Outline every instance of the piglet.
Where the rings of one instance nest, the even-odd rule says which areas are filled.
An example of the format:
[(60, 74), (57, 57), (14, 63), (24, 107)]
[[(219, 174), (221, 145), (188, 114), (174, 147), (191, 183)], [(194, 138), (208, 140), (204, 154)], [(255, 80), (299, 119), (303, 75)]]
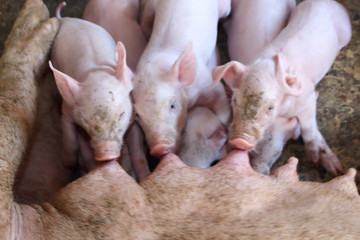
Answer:
[(262, 139), (258, 142), (256, 146), (253, 150), (249, 151), (249, 155), (251, 160), (251, 165), (257, 172), (269, 175), (271, 167), (280, 156), (282, 152), (284, 146), (287, 141), (291, 139), (296, 141), (300, 135), (300, 126), (296, 117), (292, 118), (288, 118), (278, 117), (275, 122), (267, 128)]
[(213, 69), (213, 80), (218, 81), (223, 77), (227, 83), (233, 88), (234, 93), (232, 98), (233, 120), (230, 127), (229, 142), (238, 149), (251, 150), (264, 138), (264, 133), (274, 122), (278, 117), (291, 118), (296, 117), (299, 121), (302, 137), (304, 141), (307, 155), (309, 160), (314, 163), (320, 163), (326, 170), (335, 175), (343, 169), (336, 156), (329, 147), (317, 127), (316, 118), (316, 105), (317, 93), (315, 89), (316, 84), (322, 79), (331, 66), (341, 48), (349, 42), (351, 37), (351, 26), (347, 12), (342, 5), (332, 0), (308, 0), (300, 3), (291, 16), (288, 24), (281, 32), (262, 52), (255, 61), (248, 65), (233, 61)]
[(200, 106), (197, 106), (189, 111), (187, 121), (181, 141), (180, 145), (179, 156), (181, 160), (190, 166), (201, 168), (205, 168), (210, 167), (213, 162), (224, 156), (226, 151), (224, 146), (227, 139), (225, 129), (223, 125), (216, 115), (208, 108)]
[(108, 31), (115, 41), (121, 41), (124, 45), (127, 51), (127, 61), (130, 68), (134, 71), (147, 42), (144, 34), (138, 22), (137, 22), (139, 10), (140, 0), (90, 0), (87, 4), (83, 14), (83, 19), (84, 19), (97, 24), (101, 26)]
[[(223, 123), (227, 123), (230, 113), (230, 107), (223, 86), (219, 85), (211, 89), (211, 74), (208, 64), (215, 52), (218, 19), (227, 16), (230, 11), (230, 0), (201, 0), (197, 1), (187, 0), (178, 1), (174, 0), (150, 0), (145, 2), (155, 7), (154, 12), (155, 18), (149, 43), (139, 61), (134, 80), (135, 86), (133, 93), (135, 108), (139, 123), (143, 130), (152, 155), (161, 156), (169, 152), (176, 151), (187, 116), (187, 111), (196, 104), (210, 107)], [(141, 16), (151, 16), (151, 13), (143, 12)], [(149, 18), (143, 18), (150, 22)], [(143, 9), (153, 9), (147, 7)]]
[(206, 169), (189, 168), (174, 155), (170, 154), (163, 158), (154, 172), (143, 183), (138, 184), (114, 161), (105, 162), (85, 176), (69, 184), (58, 192), (50, 202), (39, 205), (25, 205), (14, 202), (12, 187), (14, 176), (25, 149), (33, 121), (27, 117), (32, 116), (36, 109), (36, 85), (42, 72), (36, 71), (45, 61), (49, 48), (58, 26), (56, 19), (46, 20), (47, 16), (37, 16), (48, 10), (41, 0), (27, 0), (8, 39), (4, 54), (0, 61), (0, 108), (0, 150), (1, 154), (0, 181), (0, 236), (5, 239), (45, 239), (49, 240), (78, 239), (150, 239), (276, 239), (358, 239), (360, 234), (360, 224), (359, 220), (360, 200), (354, 180), (357, 171), (351, 169), (344, 175), (326, 183), (303, 182), (298, 180), (296, 169), (297, 159), (291, 158), (288, 164), (276, 170), (272, 176), (265, 176), (251, 170), (246, 152), (236, 151), (231, 153), (214, 167)]
[[(232, 16), (229, 21), (225, 23), (225, 29), (228, 36), (228, 46), (230, 59), (241, 62), (246, 65), (252, 63), (266, 46), (275, 38), (286, 25), (291, 13), (296, 5), (296, 0), (282, 0), (284, 1), (273, 0), (267, 1), (265, 5), (263, 0), (254, 0), (250, 1), (244, 0), (232, 0)], [(269, 174), (271, 165), (275, 162), (280, 155), (284, 145), (288, 139), (298, 137), (298, 124), (296, 118), (277, 118), (268, 128), (263, 138), (250, 153), (252, 166), (256, 170), (265, 174)]]
[[(63, 98), (62, 113), (62, 120), (63, 138), (66, 149), (74, 156), (81, 145), (82, 156), (88, 156), (87, 159), (93, 155), (95, 159), (101, 161), (119, 158), (124, 134), (128, 127), (132, 114), (132, 107), (130, 93), (133, 87), (131, 81), (133, 74), (126, 64), (126, 54), (124, 46), (121, 42), (116, 43), (106, 30), (99, 26), (84, 20), (72, 18), (61, 18), (61, 26), (54, 43), (51, 56), (54, 67), (50, 61), (50, 66), (53, 71), (57, 86)], [(83, 129), (79, 134), (77, 127)], [(90, 137), (90, 147), (87, 142)]]
[[(138, 0), (90, 0), (87, 4), (82, 18), (101, 26), (108, 31), (115, 41), (121, 41), (125, 46), (127, 54), (127, 61), (130, 68), (134, 71), (141, 55), (147, 43), (147, 41), (138, 22), (138, 17), (140, 1)], [(150, 172), (147, 162), (146, 153), (147, 149), (144, 145), (144, 138), (143, 133), (137, 123), (134, 123), (128, 130), (125, 136), (127, 144), (127, 148), (128, 158), (131, 159), (131, 164), (136, 176), (139, 181), (143, 180)]]
[(229, 21), (225, 23), (225, 28), (228, 38), (228, 46), (230, 59), (238, 61), (246, 65), (252, 63), (261, 52), (280, 32), (285, 26), (292, 11), (296, 5), (296, 0), (268, 0), (265, 5), (264, 0), (232, 0), (231, 3), (232, 11), (232, 15)]

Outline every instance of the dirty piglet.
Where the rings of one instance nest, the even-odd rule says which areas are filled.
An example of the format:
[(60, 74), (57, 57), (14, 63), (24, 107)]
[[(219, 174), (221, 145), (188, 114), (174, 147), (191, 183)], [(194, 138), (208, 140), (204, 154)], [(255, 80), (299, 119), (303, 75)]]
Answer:
[(213, 79), (218, 82), (222, 77), (232, 88), (234, 93), (232, 97), (233, 121), (230, 127), (229, 142), (237, 148), (245, 150), (252, 150), (260, 140), (264, 138), (264, 132), (280, 117), (288, 119), (295, 117), (299, 120), (301, 135), (304, 141), (307, 155), (309, 160), (314, 163), (320, 163), (326, 170), (335, 175), (342, 171), (342, 166), (336, 156), (329, 147), (318, 129), (316, 119), (316, 105), (317, 93), (315, 89), (316, 84), (322, 79), (333, 63), (340, 49), (350, 41), (351, 35), (351, 26), (347, 12), (342, 5), (332, 0), (308, 0), (299, 4), (291, 16), (288, 24), (272, 42), (267, 46), (253, 63), (247, 65), (234, 61), (218, 67), (213, 70)]
[[(53, 71), (57, 86), (63, 98), (62, 117), (63, 138), (66, 150), (74, 156), (80, 147), (81, 155), (87, 159), (94, 158), (99, 161), (119, 158), (124, 134), (128, 127), (132, 112), (132, 107), (129, 93), (133, 88), (131, 80), (133, 74), (126, 64), (126, 55), (124, 46), (120, 42), (116, 45), (113, 39), (102, 27), (81, 19), (67, 18), (62, 18), (60, 29), (54, 43), (51, 57), (54, 67), (50, 61), (50, 66)], [(77, 131), (78, 125), (90, 136), (90, 147), (87, 137)]]
[[(296, 6), (296, 0), (268, 0), (265, 5), (263, 0), (232, 0), (232, 16), (229, 21), (225, 23), (225, 29), (228, 36), (228, 46), (230, 59), (241, 62), (243, 64), (248, 65), (252, 63), (264, 49), (281, 31), (286, 25), (291, 13)], [(265, 174), (269, 174), (271, 165), (275, 162), (281, 153), (284, 145), (289, 138), (295, 138), (299, 135), (296, 132), (298, 124), (296, 118), (289, 119), (283, 118), (277, 118), (273, 123), (269, 125), (264, 134), (265, 136), (255, 147), (250, 153), (252, 166), (257, 171)]]
[[(147, 42), (138, 22), (138, 17), (140, 0), (90, 0), (87, 4), (82, 18), (99, 25), (109, 32), (115, 41), (121, 41), (124, 45), (126, 49), (127, 62), (131, 70), (135, 71), (138, 61), (146, 46)], [(125, 141), (126, 145), (123, 146), (123, 151), (127, 151), (128, 154), (122, 154), (120, 161), (123, 162), (127, 162), (125, 155), (131, 159), (131, 165), (135, 172), (138, 180), (141, 180), (147, 176), (150, 172), (147, 162), (146, 154), (147, 150), (143, 140), (144, 136), (137, 123), (133, 123), (125, 135)]]
[[(181, 134), (187, 118), (187, 111), (201, 101), (203, 105), (214, 111), (222, 122), (226, 123), (229, 117), (230, 109), (224, 89), (219, 85), (212, 89), (211, 71), (207, 65), (214, 54), (216, 45), (217, 27), (219, 18), (227, 16), (230, 11), (230, 0), (200, 0), (196, 1), (188, 0), (179, 1), (175, 0), (149, 0), (144, 3), (155, 5), (154, 13), (155, 17), (150, 40), (144, 52), (139, 61), (134, 79), (135, 88), (133, 92), (135, 110), (138, 115), (138, 121), (144, 132), (147, 143), (150, 149), (150, 154), (158, 157), (177, 150)], [(152, 11), (148, 12), (142, 12), (143, 16), (150, 16)], [(152, 9), (145, 6), (144, 9)]]

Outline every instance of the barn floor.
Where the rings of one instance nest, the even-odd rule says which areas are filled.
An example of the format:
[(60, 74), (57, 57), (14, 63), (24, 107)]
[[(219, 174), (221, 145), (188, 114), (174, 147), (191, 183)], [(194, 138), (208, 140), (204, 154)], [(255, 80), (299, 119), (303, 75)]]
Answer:
[[(360, 66), (360, 1), (356, 0), (339, 0), (349, 11), (351, 18), (353, 30), (353, 35), (350, 44), (341, 51), (331, 69), (327, 75), (316, 88), (320, 93), (318, 101), (318, 123), (320, 130), (330, 146), (337, 155), (342, 163), (345, 169), (351, 168), (355, 168), (360, 172)], [(298, 168), (299, 174), (302, 180), (307, 180), (324, 182), (333, 178), (327, 174), (324, 169), (312, 166), (306, 164), (304, 156), (304, 148), (301, 140), (289, 142), (287, 145), (280, 160), (275, 165), (275, 167), (281, 165), (291, 156), (296, 156), (301, 160)], [(22, 5), (25, 0), (2, 0), (0, 7), (0, 49), (0, 55), (3, 50), (3, 44)], [(77, 17), (81, 16), (84, 7), (87, 1), (83, 1), (67, 0), (67, 7), (62, 10), (62, 16), (68, 16)], [(54, 0), (45, 0), (46, 5), (49, 7), (51, 15), (54, 15), (55, 7), (62, 1)], [(224, 50), (226, 37), (222, 32), (219, 38), (219, 44)], [(358, 173), (356, 179), (358, 187), (360, 187), (360, 173)], [(225, 53), (223, 51), (223, 62), (227, 60)]]

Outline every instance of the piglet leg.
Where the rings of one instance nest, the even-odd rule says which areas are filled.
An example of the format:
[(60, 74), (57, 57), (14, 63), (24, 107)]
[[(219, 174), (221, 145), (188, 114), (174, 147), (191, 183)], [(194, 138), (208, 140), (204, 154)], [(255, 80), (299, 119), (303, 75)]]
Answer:
[(305, 146), (308, 161), (309, 161), (315, 164), (321, 164), (330, 174), (337, 175), (344, 171), (341, 164), (337, 157), (332, 151), (327, 144), (325, 140), (322, 135), (318, 129), (316, 119), (316, 107), (317, 93), (315, 92), (309, 97), (307, 105), (308, 106), (307, 110), (303, 111), (298, 117), (301, 127), (301, 133)]
[(265, 138), (259, 142), (254, 150), (250, 152), (251, 160), (251, 164), (255, 171), (265, 174), (269, 175), (270, 169), (275, 162), (280, 156), (282, 152), (284, 144), (290, 139), (296, 139), (299, 137), (298, 130), (298, 120), (295, 118), (286, 119), (288, 118), (277, 118), (273, 125), (269, 128), (265, 134), (266, 138)]
[(130, 157), (132, 166), (136, 174), (138, 182), (139, 181), (140, 182), (144, 179), (150, 174), (150, 170), (148, 164), (146, 156), (145, 144), (144, 140), (144, 136), (138, 124), (134, 123), (132, 127), (129, 130), (127, 138), (128, 145)]

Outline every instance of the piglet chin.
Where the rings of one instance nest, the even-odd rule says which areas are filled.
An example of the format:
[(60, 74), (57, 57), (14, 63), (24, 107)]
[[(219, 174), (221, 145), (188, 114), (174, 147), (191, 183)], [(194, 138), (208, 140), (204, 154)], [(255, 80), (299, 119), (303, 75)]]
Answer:
[(151, 149), (150, 154), (157, 157), (160, 157), (168, 153), (173, 152), (175, 147), (173, 145), (163, 144), (158, 144), (156, 145)]
[(238, 149), (247, 151), (252, 150), (255, 146), (255, 144), (243, 138), (234, 138), (229, 141), (229, 143)]

